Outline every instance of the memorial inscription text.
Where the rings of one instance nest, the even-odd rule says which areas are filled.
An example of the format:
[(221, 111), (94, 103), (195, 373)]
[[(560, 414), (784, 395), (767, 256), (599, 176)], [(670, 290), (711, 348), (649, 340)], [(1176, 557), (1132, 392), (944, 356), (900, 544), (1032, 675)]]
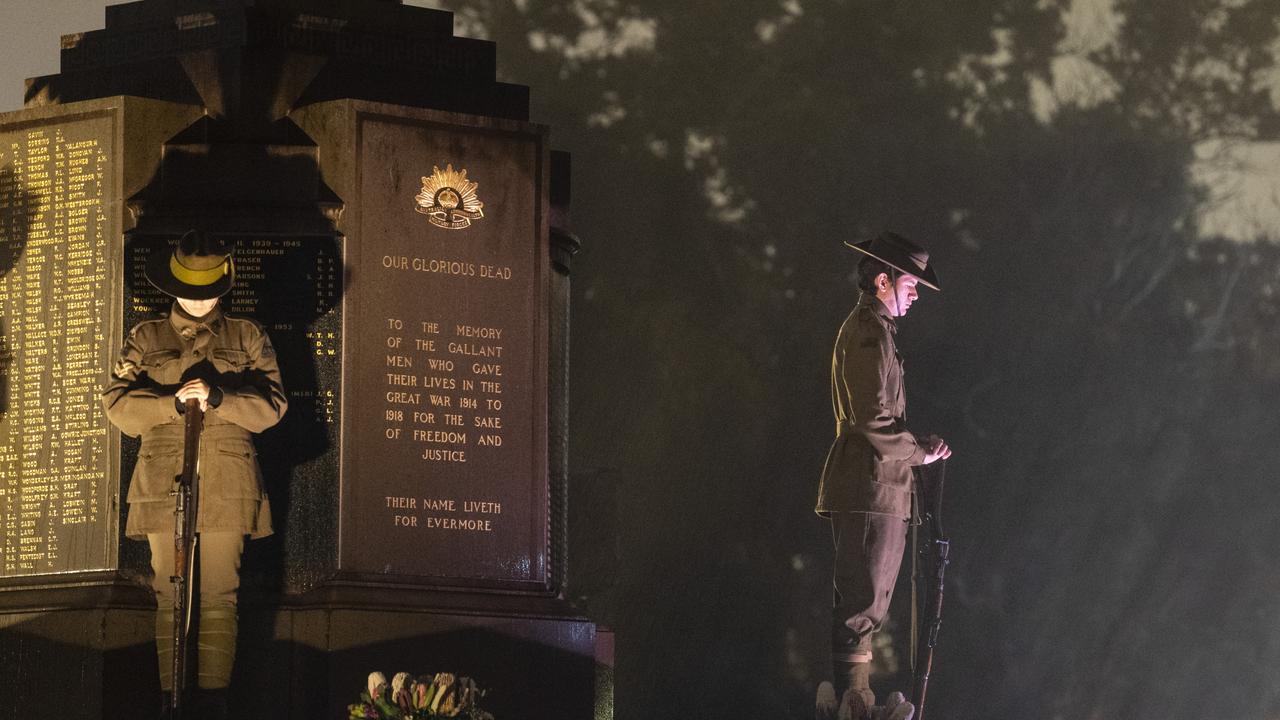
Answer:
[[(385, 439), (393, 443), (408, 442), (424, 462), (461, 464), (476, 459), (477, 454), (504, 446), (503, 386), (504, 330), (500, 327), (477, 326), (438, 318), (386, 318), (386, 346)], [(387, 508), (393, 510), (392, 523), (395, 527), (437, 529), (470, 532), (493, 532), (493, 516), (501, 515), (501, 503), (489, 500), (422, 498), (386, 496)], [(384, 269), (442, 273), (508, 282), (513, 275), (510, 267), (480, 266), (470, 263), (386, 255), (381, 259)]]

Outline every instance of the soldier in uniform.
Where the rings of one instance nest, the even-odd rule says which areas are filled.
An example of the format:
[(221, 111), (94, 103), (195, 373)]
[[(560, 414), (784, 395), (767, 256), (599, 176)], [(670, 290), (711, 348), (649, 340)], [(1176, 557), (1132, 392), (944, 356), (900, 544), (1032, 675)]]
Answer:
[(876, 701), (868, 685), (873, 636), (887, 613), (905, 548), (912, 501), (913, 467), (948, 457), (951, 451), (937, 436), (919, 437), (906, 430), (902, 362), (895, 343), (896, 319), (904, 316), (917, 298), (917, 285), (940, 289), (926, 250), (895, 233), (886, 233), (873, 240), (847, 245), (863, 255), (857, 267), (861, 297), (837, 334), (832, 361), (832, 397), (836, 436), (829, 450), (821, 476), (816, 512), (831, 521), (834, 546), (834, 585), (832, 639), (834, 694), (819, 698), (820, 714), (835, 714), (834, 702), (849, 706), (852, 716), (865, 715)]
[(171, 252), (154, 251), (146, 267), (146, 279), (175, 300), (167, 317), (140, 323), (130, 331), (101, 398), (109, 420), (125, 433), (142, 439), (127, 498), (129, 505), (126, 535), (149, 541), (157, 600), (156, 639), (162, 687), (167, 701), (171, 688), (173, 622), (174, 496), (170, 495), (182, 468), (185, 401), (196, 399), (205, 413), (199, 460), (198, 544), (199, 629), (197, 651), (199, 702), (208, 717), (226, 716), (226, 694), (235, 654), (239, 568), (245, 536), (260, 538), (272, 533), (270, 512), (251, 436), (278, 423), (287, 405), (274, 349), (264, 329), (252, 320), (224, 315), (218, 301), (234, 284), (234, 265), (229, 247), (208, 235), (190, 230)]

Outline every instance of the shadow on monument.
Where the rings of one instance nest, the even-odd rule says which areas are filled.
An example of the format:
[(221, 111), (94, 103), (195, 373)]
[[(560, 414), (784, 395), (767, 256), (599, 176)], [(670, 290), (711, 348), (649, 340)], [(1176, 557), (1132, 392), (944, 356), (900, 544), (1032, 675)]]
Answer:
[[(320, 178), (314, 143), (289, 120), (281, 120), (247, 140), (219, 121), (206, 116), (167, 141), (164, 159), (151, 182), (128, 201), (138, 214), (138, 225), (126, 235), (124, 252), (125, 284), (124, 329), (168, 311), (170, 301), (147, 284), (141, 270), (151, 252), (170, 252), (171, 245), (186, 230), (195, 227), (226, 238), (235, 245), (237, 285), (223, 300), (224, 312), (254, 319), (267, 330), (277, 354), (289, 407), (280, 423), (253, 438), (271, 507), (274, 535), (246, 544), (241, 573), (243, 595), (268, 599), (280, 592), (302, 590), (326, 575), (336, 562), (338, 462), (338, 398), (342, 292), (345, 282), (341, 240), (327, 211), (341, 207), (341, 202)], [(150, 575), (147, 544), (121, 538), (121, 567)], [(121, 460), (122, 496), (126, 496), (140, 441), (123, 437)], [(233, 184), (216, 179), (229, 177), (241, 179)], [(242, 617), (255, 611), (242, 608)]]
[[(0, 206), (0, 278), (4, 278), (15, 269), (26, 249), (32, 208), (38, 207), (40, 197), (26, 188), (12, 170), (12, 166), (0, 168), (0, 197), (7, 197), (7, 202)], [(9, 411), (9, 372), (14, 360), (3, 316), (0, 316), (0, 419)], [(12, 302), (20, 302), (21, 294), (11, 299)]]
[[(358, 703), (370, 672), (381, 671), (389, 680), (401, 670), (417, 676), (446, 672), (473, 678), (486, 693), (480, 705), (499, 718), (591, 718), (594, 701), (590, 695), (569, 691), (553, 679), (570, 671), (592, 676), (595, 660), (490, 628), (458, 628), (443, 630), (431, 627), (432, 616), (406, 615), (403, 629), (373, 625), (390, 614), (367, 614), (365, 620), (352, 613), (345, 624), (335, 615), (324, 639), (334, 648), (327, 652), (301, 639), (287, 642), (273, 640), (265, 625), (243, 633), (232, 685), (235, 690), (232, 709), (239, 718), (276, 718), (283, 698), (288, 698), (290, 718), (346, 717), (348, 704)], [(295, 629), (303, 625), (300, 613), (292, 622)], [(495, 685), (495, 678), (502, 678), (505, 685)], [(268, 661), (287, 657), (288, 663)], [(253, 627), (247, 621), (241, 630)]]
[[(111, 635), (128, 636), (130, 629), (149, 628), (152, 624), (151, 613), (142, 611), (129, 614), (127, 621), (100, 608), (32, 614), (32, 619), (7, 627), (0, 648), (0, 666), (18, 676), (4, 685), (17, 696), (4, 698), (4, 708), (15, 708), (15, 714), (3, 716), (9, 718), (61, 715), (77, 718), (138, 718), (144, 720), (155, 716), (159, 691), (155, 648), (152, 642), (112, 642)], [(49, 672), (48, 667), (81, 667), (83, 678), (101, 678), (101, 684), (95, 687), (73, 681), (61, 673)], [(93, 624), (107, 637), (78, 637), (77, 629), (89, 626), (72, 616), (98, 616)], [(76, 700), (71, 708), (63, 706), (69, 687), (74, 689)], [(16, 711), (17, 707), (25, 709), (20, 716)]]
[[(591, 718), (593, 699), (587, 695), (567, 692), (550, 678), (549, 667), (591, 674), (595, 660), (487, 628), (458, 628), (436, 632), (428, 626), (431, 616), (407, 619), (400, 637), (362, 642), (361, 635), (380, 638), (397, 629), (363, 624), (357, 619), (324, 627), (323, 620), (312, 627), (329, 636), (283, 641), (273, 638), (273, 619), (259, 614), (243, 621), (232, 686), (231, 717), (268, 720), (346, 717), (348, 705), (358, 702), (370, 672), (381, 671), (389, 678), (401, 670), (418, 676), (443, 672), (473, 678), (487, 692), (480, 705), (499, 718)], [(40, 668), (66, 665), (68, 658), (76, 658), (87, 668), (100, 664), (101, 687), (80, 687), (77, 709), (67, 717), (131, 718), (147, 720), (156, 716), (159, 689), (156, 656), (152, 642), (112, 643), (110, 638), (69, 638), (66, 628), (78, 625), (59, 613), (42, 615), (6, 629), (6, 642), (0, 646), (0, 667), (17, 668), (22, 677), (12, 685), (19, 697), (7, 698), (15, 708), (54, 708), (66, 687), (66, 678)], [(136, 611), (124, 622), (149, 627), (150, 612)], [(297, 613), (288, 624), (297, 631), (307, 625), (306, 613)], [(320, 643), (345, 643), (346, 647), (326, 652)], [(502, 687), (492, 683), (499, 676), (507, 681)], [(104, 611), (67, 611), (84, 614)]]

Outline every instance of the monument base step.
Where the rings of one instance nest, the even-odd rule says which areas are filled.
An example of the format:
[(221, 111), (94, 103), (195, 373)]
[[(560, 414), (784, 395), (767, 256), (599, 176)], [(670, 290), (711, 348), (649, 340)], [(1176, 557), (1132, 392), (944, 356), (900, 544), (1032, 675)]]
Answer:
[[(377, 607), (358, 607), (345, 602), (342, 588), (296, 598), (242, 597), (237, 652), (230, 696), (231, 717), (268, 720), (346, 718), (347, 706), (358, 701), (370, 672), (381, 671), (388, 679), (401, 670), (416, 675), (446, 672), (473, 678), (487, 693), (480, 705), (498, 718), (612, 718), (612, 634), (569, 612), (551, 598), (498, 598), (491, 610), (462, 610), (460, 595), (450, 607), (415, 606), (405, 589), (381, 589), (386, 602)], [(66, 719), (151, 718), (158, 710), (159, 676), (154, 646), (154, 609), (145, 605), (145, 594), (124, 592), (116, 587), (113, 602), (94, 607), (58, 607), (46, 588), (38, 606), (22, 608), (15, 600), (21, 591), (0, 589), (0, 720), (32, 717), (31, 708)], [(534, 611), (517, 613), (512, 606), (524, 603)], [(76, 590), (76, 601), (84, 604), (84, 588)], [(367, 603), (368, 588), (363, 588), (359, 600)]]

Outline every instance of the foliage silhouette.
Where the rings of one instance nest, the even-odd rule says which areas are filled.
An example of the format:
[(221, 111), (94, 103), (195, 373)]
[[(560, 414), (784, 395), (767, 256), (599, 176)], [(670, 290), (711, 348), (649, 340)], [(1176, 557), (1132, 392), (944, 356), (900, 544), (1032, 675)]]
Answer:
[(510, 79), (534, 87), (534, 112), (575, 155), (575, 224), (587, 247), (576, 272), (572, 458), (583, 483), (609, 482), (619, 512), (576, 515), (578, 522), (616, 523), (617, 544), (573, 547), (575, 563), (614, 567), (610, 579), (584, 578), (586, 608), (619, 631), (618, 717), (803, 717), (824, 667), (829, 539), (811, 511), (816, 475), (831, 432), (827, 398), (828, 344), (856, 293), (841, 242), (891, 227), (927, 242), (939, 260), (945, 292), (928, 296), (902, 325), (914, 429), (942, 431), (957, 450), (950, 517), (956, 549), (952, 599), (932, 695), (949, 717), (1200, 718), (1204, 707), (1255, 715), (1273, 707), (1274, 642), (1254, 622), (1275, 612), (1276, 562), (1238, 545), (1242, 535), (1267, 545), (1276, 423), (1264, 398), (1277, 387), (1274, 345), (1276, 250), (1264, 237), (1248, 245), (1202, 237), (1196, 223), (1210, 196), (1191, 179), (1197, 144), (1210, 139), (1265, 140), (1276, 135), (1276, 11), (1272, 2), (972, 2), (700, 3), (530, 2), (449, 3), (464, 31), (495, 39)]

